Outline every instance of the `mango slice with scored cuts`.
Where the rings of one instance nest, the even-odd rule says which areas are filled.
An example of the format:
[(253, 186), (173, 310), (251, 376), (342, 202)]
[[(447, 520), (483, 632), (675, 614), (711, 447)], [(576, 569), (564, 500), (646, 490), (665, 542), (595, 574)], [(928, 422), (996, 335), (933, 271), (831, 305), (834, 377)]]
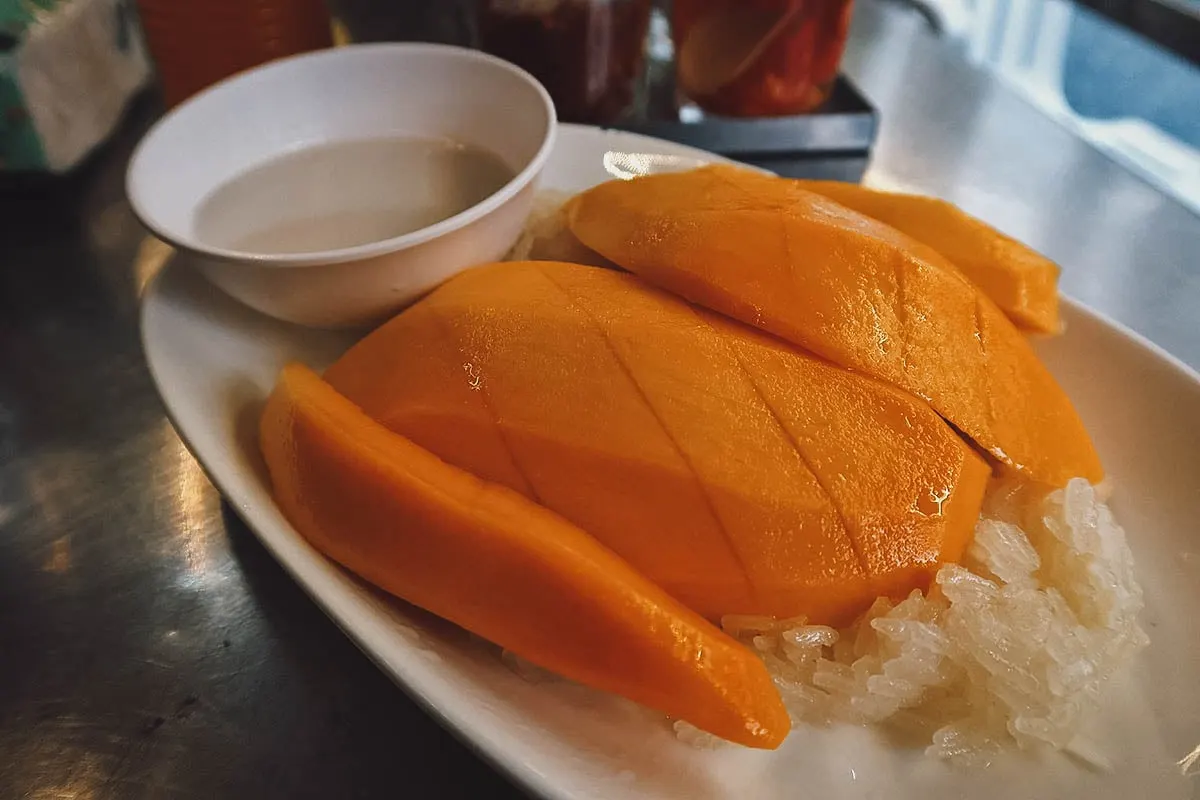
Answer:
[(880, 191), (859, 185), (833, 181), (797, 181), (803, 189), (825, 196), (846, 207), (877, 220), (929, 246), (947, 259), (975, 284), (1020, 328), (1034, 333), (1053, 334), (1061, 330), (1057, 284), (1060, 270), (1054, 262), (946, 201), (932, 197)]
[(808, 617), (821, 623), (846, 624), (881, 595), (900, 597), (926, 584), (942, 562), (958, 560), (971, 535), (988, 475), (987, 466), (925, 402), (874, 379), (846, 371), (753, 329), (694, 307), (625, 273), (568, 264), (531, 262), (485, 266), (461, 274), (360, 342), (327, 371), (327, 380), (369, 416), (461, 469), (519, 492), (582, 528), (680, 601), (709, 618), (734, 613)]
[(937, 252), (894, 229), (804, 189), (798, 183), (731, 167), (709, 167), (683, 173), (663, 174), (603, 184), (574, 197), (566, 208), (569, 227), (584, 244), (626, 269), (689, 300), (769, 332), (858, 373), (878, 378), (927, 400), (932, 407), (1007, 469), (1037, 481), (1060, 487), (1074, 476), (1098, 483), (1104, 472), (1086, 430), (1066, 395), (1020, 333), (991, 300)]

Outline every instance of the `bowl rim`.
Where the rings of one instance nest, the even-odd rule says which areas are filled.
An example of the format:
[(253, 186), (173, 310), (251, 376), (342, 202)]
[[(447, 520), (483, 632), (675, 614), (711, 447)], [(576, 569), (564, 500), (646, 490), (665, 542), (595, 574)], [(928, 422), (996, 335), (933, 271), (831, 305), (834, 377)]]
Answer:
[[(545, 87), (528, 72), (510, 62), (478, 50), (446, 44), (411, 42), (386, 42), (343, 45), (281, 58), (225, 78), (199, 92), (162, 116), (142, 137), (135, 148), (125, 172), (125, 192), (135, 216), (153, 235), (174, 247), (213, 260), (267, 267), (305, 267), (361, 261), (398, 252), (454, 232), (486, 216), (511, 200), (531, 183), (541, 171), (549, 157), (557, 137), (558, 120), (554, 102)], [(167, 124), (182, 111), (233, 87), (258, 80), (265, 74), (293, 69), (298, 62), (313, 62), (399, 51), (416, 54), (433, 53), (478, 62), (514, 75), (530, 86), (541, 101), (546, 117), (546, 124), (539, 147), (532, 158), (505, 184), (486, 198), (460, 212), (430, 225), (399, 236), (347, 247), (297, 253), (258, 253), (208, 245), (172, 230), (161, 223), (139, 192), (137, 178), (144, 151)]]

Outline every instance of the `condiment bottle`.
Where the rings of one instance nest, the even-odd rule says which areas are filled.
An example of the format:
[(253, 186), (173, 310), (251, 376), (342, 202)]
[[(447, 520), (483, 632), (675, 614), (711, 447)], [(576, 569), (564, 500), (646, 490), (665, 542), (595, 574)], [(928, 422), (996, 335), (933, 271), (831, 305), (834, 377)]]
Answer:
[(775, 116), (803, 113), (816, 109), (828, 98), (837, 74), (851, 18), (852, 0), (674, 0), (672, 26), (675, 43), (677, 81), (681, 90), (704, 110), (728, 116)]
[(603, 124), (617, 119), (631, 104), (642, 68), (651, 0), (481, 0), (478, 21), (481, 48), (522, 67), (544, 84), (555, 102), (560, 120)]

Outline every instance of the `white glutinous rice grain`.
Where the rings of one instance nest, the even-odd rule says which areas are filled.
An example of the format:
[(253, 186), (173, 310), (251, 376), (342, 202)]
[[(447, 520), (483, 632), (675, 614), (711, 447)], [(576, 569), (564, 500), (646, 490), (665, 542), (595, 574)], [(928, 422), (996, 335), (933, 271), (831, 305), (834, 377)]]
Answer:
[(524, 261), (529, 260), (560, 261), (611, 268), (613, 264), (582, 244), (567, 227), (563, 205), (572, 196), (567, 193), (551, 190), (544, 190), (535, 196), (529, 219), (521, 235), (505, 257), (505, 261)]
[(1143, 604), (1125, 534), (1093, 486), (1077, 478), (1061, 490), (1039, 495), (1034, 489), (1006, 482), (992, 485), (963, 563), (944, 565), (927, 595), (917, 590), (897, 605), (882, 598), (851, 627), (840, 631), (799, 621), (740, 616), (723, 619), (725, 630), (757, 651), (771, 672), (797, 724), (834, 721), (889, 725), (923, 738), (929, 755), (968, 762), (985, 760), (1003, 747), (1081, 749), (1078, 727), (1083, 715), (1099, 701), (1105, 682), (1149, 642), (1137, 620)]

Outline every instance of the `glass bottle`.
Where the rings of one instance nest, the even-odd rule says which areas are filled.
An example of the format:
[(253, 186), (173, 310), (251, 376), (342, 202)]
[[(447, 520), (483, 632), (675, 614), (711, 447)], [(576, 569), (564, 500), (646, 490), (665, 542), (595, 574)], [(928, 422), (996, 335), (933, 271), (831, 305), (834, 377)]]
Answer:
[(572, 122), (603, 123), (617, 119), (631, 105), (642, 68), (651, 0), (481, 0), (478, 19), (480, 43), (484, 50), (524, 68), (542, 82), (554, 99), (560, 120)]

